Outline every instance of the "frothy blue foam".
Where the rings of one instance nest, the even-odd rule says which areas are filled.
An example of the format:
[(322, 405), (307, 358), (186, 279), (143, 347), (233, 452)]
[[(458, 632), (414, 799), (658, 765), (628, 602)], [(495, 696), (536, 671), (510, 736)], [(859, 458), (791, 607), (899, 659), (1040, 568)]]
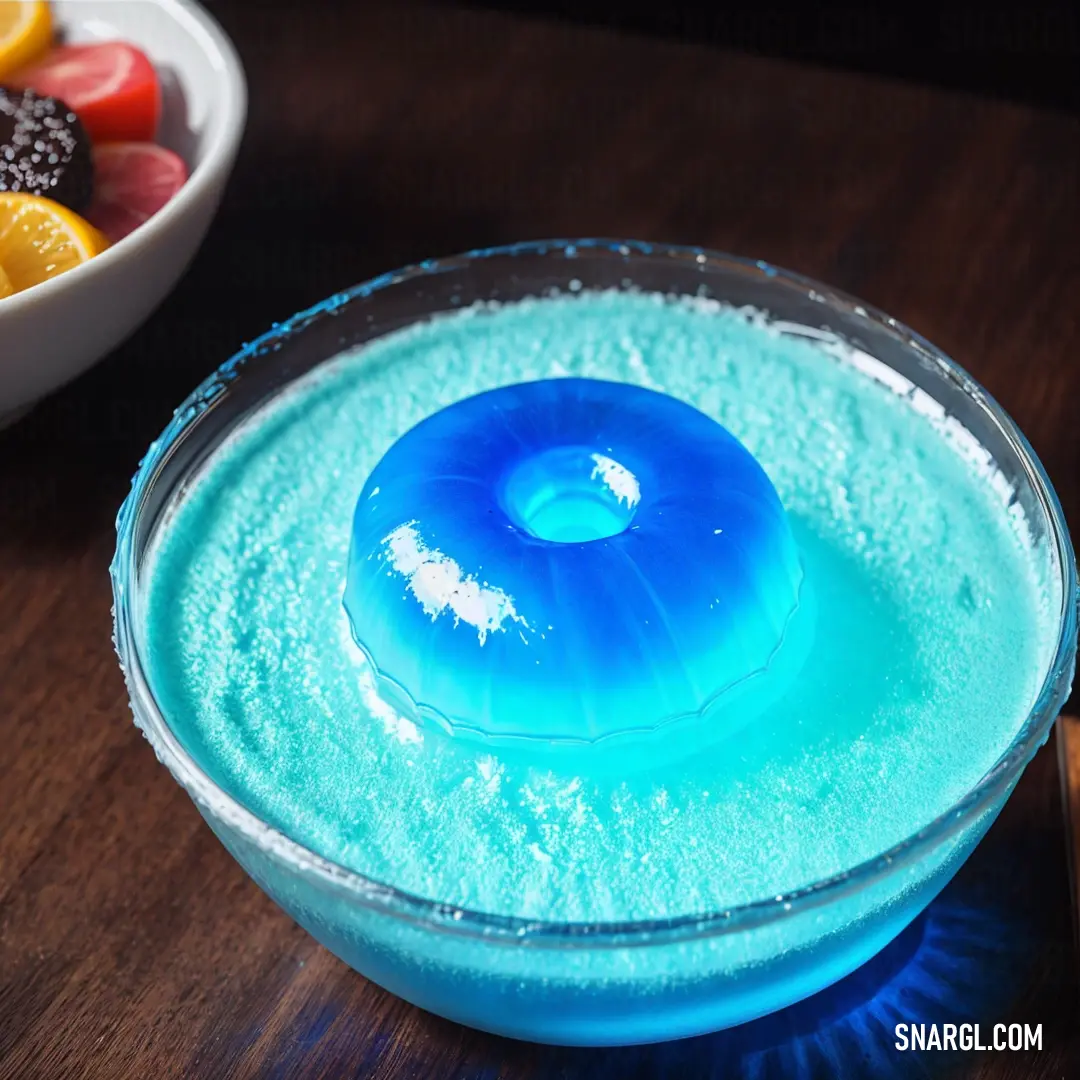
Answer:
[(466, 398), (429, 416), (394, 443), (369, 476), (356, 505), (345, 600), (354, 636), (381, 675), (381, 687), (397, 704), (464, 737), (545, 750), (639, 740), (664, 729), (664, 754), (678, 752), (671, 731), (693, 727), (695, 742), (728, 734), (781, 695), (808, 649), (810, 625), (800, 560), (784, 508), (771, 482), (750, 452), (720, 424), (685, 402), (643, 387), (586, 378), (557, 378), (504, 387)]
[[(940, 418), (854, 364), (751, 313), (696, 298), (587, 292), (465, 310), (413, 325), (320, 367), (245, 420), (173, 498), (146, 571), (143, 613), (148, 672), (155, 695), (176, 736), (219, 785), (285, 834), (346, 867), (419, 896), (484, 912), (572, 922), (655, 919), (729, 910), (840, 874), (910, 836), (959, 801), (1006, 751), (1033, 705), (1055, 649), (1059, 600), (1049, 584), (1050, 552), (1032, 545), (1003, 485), (948, 417)], [(512, 757), (411, 723), (373, 696), (369, 665), (355, 648), (343, 603), (356, 498), (383, 455), (416, 424), (456, 401), (510, 383), (570, 375), (651, 387), (688, 402), (731, 431), (761, 462), (782, 500), (818, 605), (811, 654), (781, 698), (740, 731), (667, 768), (627, 779), (624, 752), (602, 774), (572, 754)], [(784, 934), (759, 937), (760, 949), (788, 948), (794, 935), (827, 935), (841, 951), (852, 936), (830, 933), (855, 911), (842, 906), (823, 924), (788, 919)], [(703, 942), (714, 962), (757, 966), (740, 933)], [(656, 950), (656, 978), (694, 962)], [(574, 965), (597, 954), (573, 949)]]

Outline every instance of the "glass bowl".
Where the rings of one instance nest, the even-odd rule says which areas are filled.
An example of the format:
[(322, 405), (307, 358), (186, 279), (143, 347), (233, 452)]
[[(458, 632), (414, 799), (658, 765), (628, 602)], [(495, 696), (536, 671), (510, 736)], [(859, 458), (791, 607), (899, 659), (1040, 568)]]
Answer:
[[(254, 879), (284, 910), (347, 964), (400, 997), (454, 1021), (509, 1036), (558, 1044), (611, 1045), (674, 1039), (741, 1023), (806, 997), (854, 970), (896, 936), (942, 889), (988, 829), (1035, 752), (1043, 744), (1071, 686), (1076, 652), (1076, 565), (1062, 512), (1045, 472), (1015, 424), (974, 380), (933, 346), (889, 317), (822, 285), (766, 265), (698, 249), (609, 240), (576, 240), (520, 244), (426, 262), (375, 278), (292, 317), (233, 356), (186, 400), (142, 462), (117, 521), (118, 546), (111, 570), (115, 602), (115, 639), (136, 722), (222, 842)], [(949, 810), (897, 846), (832, 878), (743, 906), (670, 919), (621, 923), (550, 923), (465, 910), (409, 894), (335, 864), (277, 831), (216, 785), (168, 726), (147, 679), (141, 614), (147, 557), (156, 532), (210, 454), (241, 421), (300, 376), (343, 350), (437, 313), (485, 299), (509, 301), (553, 289), (627, 288), (705, 296), (766, 310), (787, 332), (847, 343), (891, 369), (890, 382), (923, 390), (971, 433), (1008, 480), (1049, 569), (1058, 623), (1055, 655), (1034, 707), (1007, 750), (976, 786)]]

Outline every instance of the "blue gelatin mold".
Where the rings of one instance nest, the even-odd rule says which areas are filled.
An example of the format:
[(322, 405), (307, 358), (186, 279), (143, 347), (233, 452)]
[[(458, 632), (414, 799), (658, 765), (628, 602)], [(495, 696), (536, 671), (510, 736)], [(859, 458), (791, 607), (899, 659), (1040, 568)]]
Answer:
[(639, 386), (580, 378), (560, 378), (503, 387), (462, 400), (426, 418), (397, 441), (375, 467), (357, 501), (344, 600), (355, 640), (377, 672), (381, 693), (409, 715), (467, 739), (539, 749), (598, 746), (654, 736), (695, 720), (695, 739), (727, 734), (778, 698), (801, 666), (813, 631), (799, 554), (780, 498), (758, 461), (724, 427), (683, 401)]

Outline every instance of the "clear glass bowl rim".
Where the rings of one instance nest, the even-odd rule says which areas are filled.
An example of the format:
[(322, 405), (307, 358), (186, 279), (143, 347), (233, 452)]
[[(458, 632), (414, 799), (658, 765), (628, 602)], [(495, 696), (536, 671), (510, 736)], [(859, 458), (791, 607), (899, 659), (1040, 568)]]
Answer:
[[(413, 264), (378, 276), (332, 296), (276, 325), (228, 359), (190, 394), (144, 456), (116, 519), (117, 547), (110, 569), (114, 598), (114, 641), (129, 693), (133, 716), (160, 759), (205, 814), (220, 822), (287, 869), (360, 906), (419, 927), (505, 944), (552, 948), (579, 947), (620, 948), (683, 942), (756, 928), (839, 899), (896, 872), (973, 822), (1009, 789), (1045, 740), (1069, 692), (1076, 651), (1077, 575), (1075, 556), (1060, 503), (1040, 460), (1013, 421), (976, 380), (930, 342), (875, 307), (807, 277), (769, 264), (699, 247), (604, 238), (539, 240), (485, 248)], [(571, 260), (582, 253), (621, 256), (630, 268), (635, 262), (668, 259), (702, 270), (774, 281), (797, 290), (829, 307), (868, 321), (889, 332), (954, 383), (992, 420), (1021, 464), (1048, 520), (1062, 575), (1061, 608), (1053, 659), (1034, 705), (1012, 743), (974, 787), (931, 823), (891, 848), (847, 870), (798, 889), (727, 909), (655, 920), (612, 922), (565, 922), (537, 920), (461, 908), (403, 891), (329, 860), (275, 829), (216, 784), (175, 737), (154, 699), (137, 647), (132, 602), (137, 569), (136, 526), (147, 494), (176, 445), (239, 376), (250, 359), (272, 353), (315, 320), (337, 312), (353, 300), (430, 275), (464, 269), (472, 262), (495, 257), (562, 256)]]

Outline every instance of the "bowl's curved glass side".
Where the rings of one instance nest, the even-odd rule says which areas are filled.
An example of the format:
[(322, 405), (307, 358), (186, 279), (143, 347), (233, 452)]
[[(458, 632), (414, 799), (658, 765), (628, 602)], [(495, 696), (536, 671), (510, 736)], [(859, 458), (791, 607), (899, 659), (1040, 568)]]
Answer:
[[(571, 947), (584, 953), (645, 943), (683, 948), (771, 929), (775, 934), (801, 918), (813, 922), (847, 910), (853, 919), (878, 891), (888, 895), (899, 873), (930, 881), (917, 867), (940, 850), (953, 870), (971, 849), (1047, 734), (1071, 686), (1076, 650), (1075, 561), (1058, 500), (1030, 447), (998, 405), (949, 359), (894, 320), (826, 287), (768, 266), (697, 249), (657, 246), (626, 241), (580, 240), (518, 245), (424, 263), (374, 279), (300, 313), (247, 346), (190, 396), (146, 455), (117, 523), (119, 547), (112, 567), (117, 647), (138, 723), (163, 761), (256, 879), (318, 936), (331, 933), (306, 912), (324, 911), (329, 898), (357, 924), (383, 918), (401, 930), (380, 931), (384, 949), (405, 950), (394, 934), (414, 933), (426, 942), (424, 950), (465, 948), (461, 941), (529, 945), (528, 955)], [(632, 284), (643, 289), (725, 297), (736, 306), (752, 305), (799, 330), (817, 326), (824, 337), (854, 341), (919, 386), (930, 386), (945, 408), (968, 424), (1016, 488), (1016, 498), (1033, 524), (1034, 541), (1044, 545), (1060, 600), (1057, 649), (1037, 702), (1013, 743), (977, 786), (947, 812), (895, 847), (837, 877), (733, 910), (657, 922), (579, 926), (546, 924), (455, 909), (413, 896), (335, 865), (277, 832), (217, 786), (174, 735), (156, 703), (141, 661), (140, 584), (158, 525), (207, 457), (237, 423), (299, 376), (343, 350), (432, 314), (491, 298), (510, 300), (560, 287), (625, 288)], [(896, 929), (934, 895), (930, 886), (903, 894), (923, 897)], [(348, 927), (351, 921), (326, 914), (325, 927)], [(316, 901), (300, 904), (300, 895), (316, 895)]]
[(363, 907), (305, 877), (211, 815), (203, 814), (222, 842), (266, 893), (301, 925), (344, 962), (389, 991), (429, 1011), (467, 1025), (510, 1037), (566, 1045), (620, 1045), (687, 1037), (739, 1024), (794, 1003), (841, 979), (871, 958), (913, 920), (947, 883), (991, 825), (1004, 800), (1004, 795), (957, 835), (927, 850), (918, 862), (902, 868), (824, 908), (803, 910), (744, 932), (678, 940), (652, 940), (645, 934), (629, 945), (610, 946), (583, 939), (563, 948), (516, 947), (501, 936), (465, 938), (432, 932), (428, 926)]

